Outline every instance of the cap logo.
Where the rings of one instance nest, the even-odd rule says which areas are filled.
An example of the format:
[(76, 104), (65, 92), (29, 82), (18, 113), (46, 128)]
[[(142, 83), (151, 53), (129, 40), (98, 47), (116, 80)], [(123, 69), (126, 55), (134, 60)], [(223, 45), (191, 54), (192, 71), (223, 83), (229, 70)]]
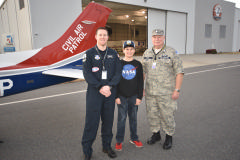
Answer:
[(163, 35), (163, 31), (157, 30), (156, 29), (156, 33)]
[(131, 41), (129, 40), (125, 43), (127, 43), (127, 45), (131, 45)]
[(124, 42), (123, 47), (123, 48), (130, 47), (134, 47), (135, 49), (135, 45), (133, 41), (129, 40), (128, 40)]
[(155, 35), (164, 35), (164, 30), (160, 29), (154, 29), (152, 32), (153, 37)]

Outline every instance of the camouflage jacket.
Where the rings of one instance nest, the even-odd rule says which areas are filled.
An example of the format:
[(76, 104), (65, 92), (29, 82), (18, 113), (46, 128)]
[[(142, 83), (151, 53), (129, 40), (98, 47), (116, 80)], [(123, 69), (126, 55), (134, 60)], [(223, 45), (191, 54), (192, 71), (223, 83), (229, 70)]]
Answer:
[(157, 54), (154, 53), (153, 48), (149, 49), (146, 50), (143, 55), (142, 59), (143, 71), (145, 75), (146, 81), (145, 86), (145, 90), (147, 95), (165, 95), (172, 94), (175, 88), (176, 80), (176, 75), (180, 73), (184, 73), (183, 64), (182, 66), (182, 61), (174, 49), (170, 47), (164, 46), (164, 48)]

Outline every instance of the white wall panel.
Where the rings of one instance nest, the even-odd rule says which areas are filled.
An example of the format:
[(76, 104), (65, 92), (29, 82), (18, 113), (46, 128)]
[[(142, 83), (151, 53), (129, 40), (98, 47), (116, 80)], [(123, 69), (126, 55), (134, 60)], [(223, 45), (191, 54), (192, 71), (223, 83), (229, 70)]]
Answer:
[(30, 17), (29, 9), (28, 0), (24, 0), (24, 3), (25, 7), (20, 10), (19, 5), (19, 1), (16, 1), (16, 6), (17, 18), (19, 34), (19, 41), (21, 51), (26, 50), (31, 50), (32, 48), (31, 30)]
[(2, 39), (3, 34), (8, 33), (10, 32), (8, 16), (8, 9), (7, 4), (8, 6), (7, 2), (5, 2), (0, 11), (0, 15), (1, 17), (0, 22), (1, 20), (0, 25), (0, 53), (3, 53), (3, 48), (4, 46), (3, 41), (3, 37)]
[(81, 0), (29, 0), (30, 5), (31, 19), (32, 25), (33, 47), (35, 49), (44, 47), (50, 44), (58, 39), (61, 35), (65, 33), (65, 32), (68, 28), (80, 14), (82, 11), (82, 4)]
[(240, 51), (240, 20), (238, 23), (238, 32), (237, 36), (238, 34), (237, 41), (237, 46), (236, 44), (237, 48), (236, 46), (236, 51)]
[(19, 1), (17, 0), (7, 0), (4, 5), (1, 9), (1, 20), (2, 22), (1, 35), (4, 34), (13, 34), (14, 43), (16, 51), (28, 50), (32, 49), (31, 40), (31, 28), (29, 19), (28, 6), (28, 0), (24, 0), (25, 4), (25, 9), (24, 7), (21, 11), (19, 8)]
[(153, 9), (148, 9), (148, 17), (151, 17), (149, 18), (148, 19), (148, 48), (152, 47), (153, 43), (152, 45), (152, 33), (153, 29), (163, 29), (165, 32), (166, 26), (165, 28), (166, 24), (165, 25), (166, 17), (166, 11), (159, 10)]
[(13, 34), (13, 37), (16, 51), (19, 51), (20, 50), (19, 37), (17, 16), (15, 4), (15, 2), (19, 2), (18, 1), (12, 0), (8, 0), (7, 3), (8, 12), (9, 28), (9, 32), (6, 34), (10, 34), (9, 33)]
[(5, 2), (5, 3), (1, 9), (1, 16), (2, 20), (1, 18), (2, 24), (1, 33), (8, 32), (10, 31), (9, 28), (8, 12), (8, 6), (7, 8), (8, 2)]
[(4, 32), (3, 19), (2, 9), (0, 9), (0, 54), (3, 53), (3, 46), (2, 37), (1, 37)]
[(1, 38), (7, 34), (12, 34), (14, 42), (15, 50), (18, 51), (20, 47), (19, 48), (19, 43), (18, 26), (16, 16), (15, 4), (15, 0), (7, 0), (4, 4), (2, 8), (1, 7), (2, 25), (3, 29), (1, 29)]
[[(221, 0), (196, 0), (196, 10), (194, 39), (195, 37), (194, 44), (194, 52), (197, 53), (205, 53), (207, 49), (215, 49), (219, 52), (231, 52), (233, 48), (233, 43), (234, 23), (234, 19), (235, 7), (233, 3)], [(215, 4), (220, 4), (222, 8), (222, 16), (220, 20), (216, 21), (213, 17), (213, 8)], [(212, 26), (212, 33), (211, 37), (206, 37), (205, 34), (205, 25), (207, 24), (211, 24)], [(226, 26), (226, 37), (224, 38), (220, 38), (220, 26)]]
[(234, 26), (233, 41), (233, 51), (239, 51), (240, 49), (240, 9), (238, 8), (236, 8), (235, 11)]
[(167, 13), (166, 34), (166, 45), (170, 46), (177, 50), (179, 54), (185, 54), (186, 52), (186, 46), (187, 24), (187, 14), (183, 13), (175, 12), (168, 11)]

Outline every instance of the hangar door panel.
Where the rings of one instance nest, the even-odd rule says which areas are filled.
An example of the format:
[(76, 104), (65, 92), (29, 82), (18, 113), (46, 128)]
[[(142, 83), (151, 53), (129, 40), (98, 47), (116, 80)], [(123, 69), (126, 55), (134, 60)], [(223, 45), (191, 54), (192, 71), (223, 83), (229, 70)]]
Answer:
[(167, 14), (166, 33), (166, 45), (170, 46), (177, 50), (179, 54), (185, 54), (186, 52), (186, 44), (187, 26), (187, 14), (185, 13), (174, 12), (168, 11)]
[(238, 33), (237, 46), (237, 51), (240, 51), (240, 20), (238, 23)]
[(157, 28), (162, 29), (165, 31), (165, 28), (166, 12), (164, 11), (153, 9), (148, 9), (148, 48), (152, 47), (152, 41), (151, 36), (152, 38), (152, 30)]
[[(7, 7), (4, 7), (4, 10), (2, 7), (0, 11), (1, 16), (2, 26), (4, 28), (1, 28), (1, 33), (10, 33), (9, 26), (8, 10), (8, 8)], [(8, 3), (7, 1), (5, 5)]]

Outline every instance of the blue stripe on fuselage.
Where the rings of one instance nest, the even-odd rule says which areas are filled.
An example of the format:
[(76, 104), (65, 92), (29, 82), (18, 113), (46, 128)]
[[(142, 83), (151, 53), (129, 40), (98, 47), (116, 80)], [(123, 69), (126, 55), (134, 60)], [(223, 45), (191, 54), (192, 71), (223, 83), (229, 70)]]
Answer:
[(2, 96), (6, 96), (18, 93), (36, 89), (53, 85), (69, 81), (74, 80), (74, 78), (59, 77), (57, 76), (43, 75), (42, 72), (35, 72), (37, 73), (32, 73), (19, 75), (2, 77), (1, 76), (0, 80), (5, 79), (9, 79), (13, 82), (13, 86), (9, 89), (4, 90), (4, 95)]

